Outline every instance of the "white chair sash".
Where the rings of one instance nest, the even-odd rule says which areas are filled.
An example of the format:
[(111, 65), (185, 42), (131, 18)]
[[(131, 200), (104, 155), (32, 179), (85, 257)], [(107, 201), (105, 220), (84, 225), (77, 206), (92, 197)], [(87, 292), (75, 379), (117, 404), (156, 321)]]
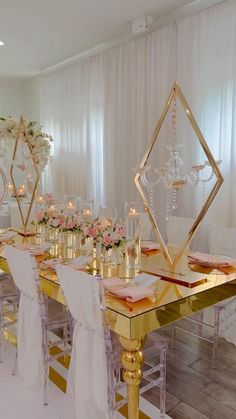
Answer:
[(106, 352), (101, 309), (99, 295), (99, 283), (95, 278), (85, 273), (74, 270), (68, 267), (59, 265), (57, 271), (62, 288), (71, 313), (75, 321), (71, 359), (68, 377), (66, 398), (63, 413), (62, 419), (89, 419), (87, 418), (105, 419), (109, 419), (108, 392), (108, 374)]
[(43, 361), (42, 338), (42, 327), (40, 315), (40, 310), (35, 279), (34, 275), (37, 275), (35, 258), (31, 256), (28, 252), (17, 249), (11, 246), (6, 246), (6, 255), (9, 267), (14, 281), (20, 292), (21, 290), (20, 297), (17, 326), (18, 369), (20, 377), (23, 379), (25, 385), (30, 386), (42, 384), (43, 380)]

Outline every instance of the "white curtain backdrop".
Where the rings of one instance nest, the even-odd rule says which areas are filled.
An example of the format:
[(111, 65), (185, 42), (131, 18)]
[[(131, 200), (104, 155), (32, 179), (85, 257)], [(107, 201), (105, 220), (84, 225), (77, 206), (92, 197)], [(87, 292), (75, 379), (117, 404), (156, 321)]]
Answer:
[[(236, 175), (236, 59), (236, 1), (225, 1), (202, 12), (182, 20), (178, 23), (177, 46), (177, 78), (181, 86), (214, 157), (224, 160), (220, 167), (225, 180), (207, 216), (213, 222), (223, 225), (236, 226), (236, 190), (233, 183)], [(185, 130), (182, 141), (186, 144), (190, 140)], [(201, 151), (198, 162), (206, 160)], [(192, 201), (197, 206), (196, 199)], [(185, 161), (189, 156), (185, 154)], [(208, 188), (213, 186), (212, 181)], [(184, 147), (186, 151), (188, 154), (188, 148)]]
[(95, 199), (97, 206), (101, 204), (118, 207), (123, 206), (124, 201), (136, 199), (136, 192), (133, 181), (134, 175), (133, 170), (140, 162), (147, 144), (150, 139), (156, 120), (164, 104), (168, 92), (175, 78), (175, 24), (107, 51), (97, 56), (41, 78), (41, 120), (47, 132), (51, 133), (55, 139), (54, 148), (55, 157), (44, 176), (44, 190), (52, 189), (56, 192), (74, 193)]
[(55, 156), (44, 174), (44, 189), (59, 193), (76, 194), (93, 198), (98, 202), (103, 202), (103, 147), (104, 103), (104, 82), (103, 57), (97, 56), (88, 61), (70, 67), (52, 74), (42, 79), (41, 92), (41, 120), (47, 132), (51, 133), (55, 139), (53, 152)]
[[(210, 212), (211, 221), (231, 226), (236, 226), (236, 194), (233, 182), (236, 172), (236, 143), (235, 134), (236, 108), (235, 104), (236, 32), (236, 1), (228, 0), (199, 13), (107, 51), (85, 61), (42, 77), (41, 82), (41, 119), (45, 129), (55, 137), (54, 147), (55, 157), (45, 175), (44, 189), (53, 188), (56, 192), (73, 193), (94, 198), (98, 207), (100, 204), (117, 207), (122, 207), (125, 201), (136, 199), (136, 192), (133, 180), (133, 169), (140, 161), (174, 80), (177, 79), (207, 141), (215, 157), (224, 160), (221, 166), (225, 180), (222, 188)], [(186, 124), (179, 128), (181, 136), (180, 142), (184, 144), (183, 155), (185, 162), (199, 163), (206, 158), (195, 143), (189, 143), (191, 134)], [(187, 203), (188, 211), (183, 215), (191, 218), (200, 206), (200, 199), (186, 194), (182, 202)], [(164, 208), (165, 200), (159, 199), (159, 205)], [(167, 134), (164, 138), (166, 143), (170, 142)]]

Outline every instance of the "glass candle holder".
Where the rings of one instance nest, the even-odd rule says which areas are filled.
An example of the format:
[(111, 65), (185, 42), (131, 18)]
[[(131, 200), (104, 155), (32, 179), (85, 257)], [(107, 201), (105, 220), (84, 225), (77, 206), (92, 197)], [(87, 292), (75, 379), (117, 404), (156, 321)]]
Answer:
[(140, 233), (141, 227), (140, 214), (139, 216), (140, 210), (140, 204), (135, 202), (130, 202), (125, 204), (125, 219), (126, 241), (126, 253), (125, 251), (126, 265), (127, 269), (134, 269), (140, 272), (141, 268), (141, 254)]
[(79, 210), (81, 215), (85, 220), (89, 220), (92, 219), (93, 215), (93, 201), (89, 200), (91, 201), (81, 201), (79, 205)]
[(100, 206), (99, 213), (99, 220), (104, 227), (105, 225), (105, 227), (110, 225), (118, 220), (118, 210), (117, 208), (101, 207)]
[(64, 210), (67, 216), (71, 216), (76, 213), (77, 209), (77, 199), (76, 195), (65, 195), (64, 202)]

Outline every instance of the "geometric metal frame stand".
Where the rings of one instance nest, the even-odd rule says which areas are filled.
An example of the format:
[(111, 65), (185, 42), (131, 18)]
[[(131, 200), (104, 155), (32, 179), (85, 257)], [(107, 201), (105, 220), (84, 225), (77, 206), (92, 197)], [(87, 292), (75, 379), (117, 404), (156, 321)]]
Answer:
[[(150, 142), (144, 155), (134, 180), (137, 188), (141, 196), (144, 206), (157, 237), (162, 252), (168, 264), (170, 271), (174, 272), (176, 266), (183, 255), (185, 250), (189, 244), (213, 201), (224, 180), (222, 175), (213, 156), (201, 131), (185, 98), (177, 82), (175, 82), (172, 87), (168, 98), (158, 121), (156, 125)], [(216, 177), (216, 181), (209, 195), (193, 223), (183, 244), (179, 250), (176, 256), (172, 259), (167, 247), (164, 241), (155, 218), (151, 210), (149, 203), (142, 186), (140, 178), (141, 176), (142, 170), (145, 166), (152, 151), (154, 146), (158, 140), (158, 135), (168, 112), (174, 96), (178, 97), (178, 98), (191, 125), (199, 141), (201, 146), (204, 151)]]
[[(40, 178), (40, 173), (36, 162), (33, 154), (32, 147), (28, 139), (27, 131), (25, 126), (25, 122), (22, 116), (20, 118), (17, 134), (16, 140), (14, 148), (12, 162), (10, 170), (10, 175), (13, 187), (21, 218), (22, 222), (23, 229), (17, 232), (22, 236), (26, 237), (35, 235), (35, 233), (28, 231), (27, 226), (28, 228), (28, 223), (32, 208)], [(18, 188), (16, 186), (14, 178), (14, 163), (16, 156), (18, 146), (20, 141), (22, 141), (22, 137), (24, 137), (24, 142), (28, 145), (33, 163), (34, 169), (36, 173), (36, 177), (33, 190), (29, 207), (27, 212), (26, 217), (24, 217), (18, 192)]]

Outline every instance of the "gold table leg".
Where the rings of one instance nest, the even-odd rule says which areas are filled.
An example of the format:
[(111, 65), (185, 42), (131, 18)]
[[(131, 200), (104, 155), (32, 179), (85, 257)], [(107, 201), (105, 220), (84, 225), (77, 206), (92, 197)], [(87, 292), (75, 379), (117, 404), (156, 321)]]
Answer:
[(118, 337), (123, 349), (122, 354), (122, 365), (124, 369), (123, 374), (123, 378), (127, 386), (128, 413), (128, 419), (139, 419), (139, 385), (141, 381), (142, 376), (143, 354), (141, 348), (144, 342), (145, 337), (131, 340), (118, 336)]

